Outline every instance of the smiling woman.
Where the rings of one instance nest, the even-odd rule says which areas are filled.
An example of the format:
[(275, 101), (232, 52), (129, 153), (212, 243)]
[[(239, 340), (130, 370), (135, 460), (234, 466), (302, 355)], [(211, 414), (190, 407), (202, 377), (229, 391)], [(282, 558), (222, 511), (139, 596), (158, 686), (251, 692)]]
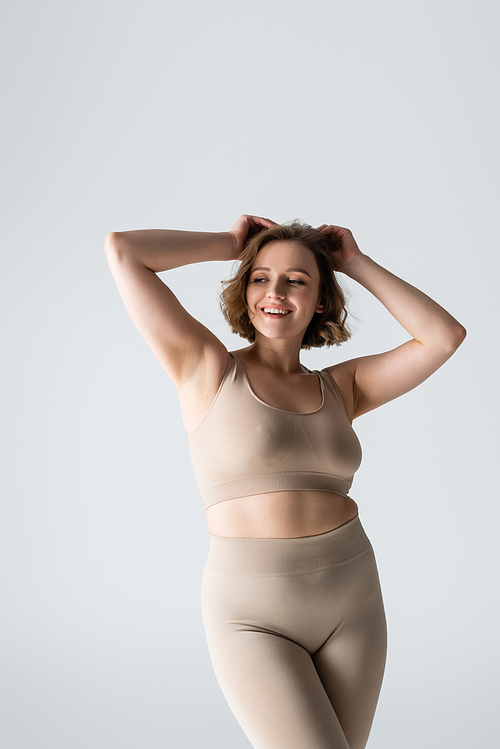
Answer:
[[(361, 446), (352, 426), (353, 419), (411, 390), (425, 380), (453, 354), (465, 337), (465, 329), (440, 305), (363, 254), (349, 229), (325, 224), (316, 229), (298, 222), (283, 226), (263, 217), (243, 215), (228, 232), (212, 233), (145, 230), (107, 235), (105, 246), (110, 267), (130, 315), (177, 388), (196, 478), (205, 506), (211, 545), (203, 574), (201, 596), (203, 621), (211, 660), (223, 694), (255, 749), (363, 749), (368, 739), (384, 673), (386, 653), (386, 621), (375, 556), (358, 515), (358, 505), (348, 493), (361, 462)], [(340, 344), (349, 339), (345, 298), (335, 274), (345, 273), (375, 295), (412, 338), (393, 350), (336, 363), (313, 373), (300, 363), (300, 350)], [(245, 348), (230, 353), (220, 340), (185, 310), (156, 272), (207, 260), (240, 260), (239, 268), (220, 295), (222, 311), (233, 332), (250, 342)]]
[[(282, 268), (289, 286), (311, 284), (314, 278), (319, 285), (319, 301), (322, 306), (310, 321), (301, 342), (301, 348), (308, 349), (315, 347), (338, 345), (348, 340), (351, 335), (346, 322), (347, 314), (345, 295), (335, 275), (335, 264), (330, 249), (330, 243), (327, 237), (306, 224), (294, 222), (290, 224), (277, 225), (255, 235), (246, 245), (239, 258), (241, 263), (234, 277), (222, 282), (224, 289), (220, 295), (221, 310), (232, 331), (250, 342), (255, 341), (255, 330), (247, 304), (249, 287), (268, 284), (271, 270), (261, 250), (270, 244), (276, 251), (281, 243), (292, 243), (298, 256), (306, 261)], [(276, 257), (275, 251), (269, 257)], [(259, 254), (259, 263), (255, 261)]]
[[(246, 304), (251, 325), (265, 334), (271, 339), (279, 338), (282, 334), (286, 335), (287, 345), (295, 338), (297, 343), (301, 348), (308, 326), (315, 316), (323, 311), (320, 291), (319, 270), (313, 253), (298, 240), (276, 240), (267, 243), (259, 249), (251, 269), (246, 294)], [(291, 271), (289, 267), (290, 263), (299, 263), (308, 267), (307, 271)], [(254, 264), (263, 262), (269, 264), (258, 268), (267, 267), (268, 271), (254, 270)], [(271, 329), (266, 323), (272, 318)], [(265, 325), (262, 330), (261, 325), (265, 321)], [(274, 327), (279, 321), (279, 328)], [(305, 279), (300, 281), (300, 275)], [(290, 276), (299, 276), (299, 279)]]

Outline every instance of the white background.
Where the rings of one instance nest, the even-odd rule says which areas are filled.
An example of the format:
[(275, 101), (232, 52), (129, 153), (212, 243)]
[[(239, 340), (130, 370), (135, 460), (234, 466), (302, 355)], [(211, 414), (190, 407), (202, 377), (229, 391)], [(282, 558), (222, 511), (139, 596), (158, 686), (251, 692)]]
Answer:
[[(2, 150), (2, 482), (0, 556), (2, 749), (158, 749), (169, 746), (243, 749), (250, 746), (222, 696), (211, 667), (202, 625), (199, 590), (209, 542), (203, 503), (196, 487), (175, 389), (127, 316), (106, 263), (102, 245), (107, 232), (143, 228), (224, 231), (243, 213), (350, 227), (365, 254), (436, 299), (469, 330), (467, 339), (454, 356), (418, 389), (353, 422), (365, 454), (351, 491), (377, 555), (389, 625), (388, 664), (369, 749), (490, 747), (497, 741), (498, 597), (498, 214), (499, 192), (498, 5), (485, 0), (277, 1), (246, 3), (235, 0), (35, 2), (6, 3), (1, 18)], [(355, 316), (353, 340), (341, 347), (303, 352), (302, 362), (311, 369), (397, 346), (410, 337), (375, 298), (355, 282), (345, 278)], [(231, 263), (204, 263), (161, 274), (187, 309), (234, 351), (248, 344), (229, 332), (217, 305), (220, 281), (231, 273)]]

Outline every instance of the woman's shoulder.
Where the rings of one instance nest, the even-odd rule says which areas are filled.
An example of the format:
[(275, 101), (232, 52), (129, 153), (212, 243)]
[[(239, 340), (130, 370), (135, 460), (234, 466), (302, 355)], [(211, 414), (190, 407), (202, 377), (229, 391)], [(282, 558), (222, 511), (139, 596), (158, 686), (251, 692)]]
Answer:
[(321, 371), (326, 373), (331, 377), (343, 400), (347, 415), (351, 424), (354, 417), (354, 410), (355, 406), (354, 399), (354, 384), (355, 364), (353, 359), (349, 360), (325, 367)]

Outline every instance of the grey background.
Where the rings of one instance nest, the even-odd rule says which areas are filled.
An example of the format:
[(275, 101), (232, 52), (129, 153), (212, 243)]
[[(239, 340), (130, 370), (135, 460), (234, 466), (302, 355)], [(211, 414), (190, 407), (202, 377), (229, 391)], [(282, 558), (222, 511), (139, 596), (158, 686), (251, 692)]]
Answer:
[[(2, 748), (9, 749), (157, 749), (165, 747), (250, 747), (226, 704), (212, 671), (202, 626), (199, 591), (209, 540), (202, 501), (195, 483), (175, 389), (128, 318), (108, 269), (102, 246), (107, 232), (143, 228), (226, 231), (242, 213), (349, 226), (366, 254), (438, 301), (469, 330), (465, 343), (441, 369), (414, 391), (353, 422), (365, 454), (351, 491), (377, 554), (389, 624), (388, 666), (369, 749), (492, 746), (497, 736), (498, 601), (497, 380), (498, 233), (496, 223), (499, 193), (498, 5), (486, 1), (338, 2), (139, 2), (95, 0), (82, 4), (48, 1), (6, 3), (1, 17), (2, 153), (2, 487), (0, 551)], [(410, 337), (377, 300), (356, 283), (345, 278), (355, 316), (353, 339), (342, 347), (304, 352), (302, 361), (311, 368), (393, 348)], [(233, 351), (247, 344), (229, 332), (217, 307), (221, 279), (231, 274), (231, 263), (204, 263), (161, 274), (184, 305)]]

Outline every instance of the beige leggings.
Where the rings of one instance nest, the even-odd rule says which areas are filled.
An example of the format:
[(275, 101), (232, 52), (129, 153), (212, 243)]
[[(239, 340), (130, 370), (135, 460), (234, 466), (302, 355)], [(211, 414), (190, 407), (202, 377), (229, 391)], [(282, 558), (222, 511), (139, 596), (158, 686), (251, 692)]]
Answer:
[(201, 598), (202, 612), (210, 658), (220, 687), (238, 723), (255, 749), (362, 749), (366, 745), (379, 695), (386, 659), (386, 620), (374, 552), (358, 517), (336, 529), (318, 535), (295, 538), (247, 539), (210, 535), (210, 548), (202, 580)]

